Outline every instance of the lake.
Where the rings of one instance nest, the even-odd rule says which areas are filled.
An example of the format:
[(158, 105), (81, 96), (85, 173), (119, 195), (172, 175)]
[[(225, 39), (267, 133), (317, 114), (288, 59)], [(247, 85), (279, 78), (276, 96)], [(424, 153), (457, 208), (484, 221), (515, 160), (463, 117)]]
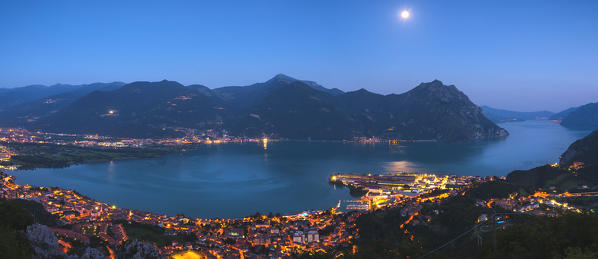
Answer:
[(512, 134), (504, 140), (469, 143), (444, 143), (430, 142), (402, 143), (398, 145), (341, 143), (335, 142), (271, 142), (265, 147), (258, 143), (206, 145), (196, 150), (167, 155), (159, 158), (87, 164), (60, 169), (41, 169), (9, 172), (17, 177), (16, 183), (43, 186), (56, 186), (75, 190), (94, 199), (125, 208), (132, 208), (173, 215), (180, 213), (195, 217), (243, 217), (257, 212), (292, 213), (310, 209), (323, 209), (335, 206), (338, 201), (352, 198), (346, 188), (336, 188), (328, 183), (328, 176), (333, 173), (375, 173), (395, 171), (445, 173), (460, 175), (498, 175), (503, 176), (516, 169), (527, 169), (548, 163), (557, 162), (560, 154), (574, 141), (587, 135), (589, 131), (572, 131), (550, 121), (524, 121), (499, 124)]

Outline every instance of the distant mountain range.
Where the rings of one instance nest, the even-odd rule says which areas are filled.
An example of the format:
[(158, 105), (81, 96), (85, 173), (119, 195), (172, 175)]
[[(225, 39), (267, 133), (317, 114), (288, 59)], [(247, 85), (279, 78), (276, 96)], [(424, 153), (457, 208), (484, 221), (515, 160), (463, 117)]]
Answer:
[(481, 106), (483, 112), (486, 117), (495, 123), (517, 121), (534, 120), (545, 119), (549, 119), (550, 116), (554, 115), (554, 113), (549, 111), (521, 112), (501, 109), (498, 109), (487, 106)]
[(235, 86), (210, 89), (201, 85), (185, 86), (173, 81), (147, 82), (136, 82), (124, 85), (119, 83), (90, 85), (40, 97), (34, 100), (23, 101), (5, 108), (0, 113), (0, 126), (17, 126), (54, 132), (95, 133), (106, 135), (129, 137), (157, 137), (176, 136), (178, 128), (224, 131), (231, 135), (253, 137), (269, 136), (281, 138), (335, 140), (374, 136), (384, 138), (417, 139), (433, 139), (443, 141), (463, 141), (505, 137), (508, 133), (485, 117), (481, 109), (471, 102), (468, 97), (452, 85), (448, 86), (437, 80), (422, 84), (403, 94), (380, 95), (363, 89), (346, 93), (338, 89), (329, 89), (310, 81), (299, 80), (280, 74), (265, 82), (246, 86)]
[(499, 109), (486, 106), (481, 106), (484, 114), (487, 118), (496, 123), (521, 121), (530, 120), (552, 120), (561, 121), (561, 125), (568, 128), (576, 130), (598, 130), (598, 103), (590, 103), (577, 107), (572, 107), (557, 113), (555, 113), (548, 111), (526, 112), (522, 112)]

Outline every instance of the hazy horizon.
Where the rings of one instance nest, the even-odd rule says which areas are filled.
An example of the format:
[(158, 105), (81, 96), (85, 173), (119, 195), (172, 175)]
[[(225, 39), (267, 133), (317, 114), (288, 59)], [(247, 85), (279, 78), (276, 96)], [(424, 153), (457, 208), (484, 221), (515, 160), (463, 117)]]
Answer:
[[(381, 94), (402, 93), (422, 83), (437, 79), (448, 85), (453, 84), (470, 97), (474, 103), (504, 109), (523, 111), (547, 110), (557, 112), (570, 107), (598, 101), (598, 36), (594, 31), (598, 26), (598, 1), (560, 1), (505, 1), (495, 2), (463, 1), (403, 1), (351, 2), (342, 1), (228, 2), (208, 3), (186, 2), (167, 3), (139, 1), (66, 2), (0, 3), (0, 25), (7, 40), (0, 42), (0, 87), (17, 87), (36, 84), (86, 84), (94, 82), (121, 82), (172, 80), (185, 84), (202, 84), (212, 88), (235, 85), (247, 85), (265, 81), (280, 72), (299, 79), (315, 81), (325, 87), (351, 91), (363, 88)], [(411, 11), (411, 18), (402, 21), (397, 14), (404, 9)]]

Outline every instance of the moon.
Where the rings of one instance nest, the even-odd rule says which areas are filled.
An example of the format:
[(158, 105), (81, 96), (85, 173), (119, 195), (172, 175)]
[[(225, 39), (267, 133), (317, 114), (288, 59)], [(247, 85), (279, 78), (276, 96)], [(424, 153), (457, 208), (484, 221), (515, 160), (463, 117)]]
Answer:
[(402, 10), (400, 13), (400, 17), (402, 20), (406, 20), (410, 18), (411, 14), (408, 10)]

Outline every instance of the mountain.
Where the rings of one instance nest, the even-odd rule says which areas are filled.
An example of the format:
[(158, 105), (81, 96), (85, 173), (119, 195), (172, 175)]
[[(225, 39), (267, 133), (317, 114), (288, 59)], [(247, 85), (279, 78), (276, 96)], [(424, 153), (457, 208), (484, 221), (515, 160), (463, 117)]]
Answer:
[(43, 98), (14, 105), (10, 107), (0, 111), (0, 123), (6, 126), (15, 126), (24, 125), (50, 115), (69, 105), (76, 100), (94, 91), (109, 91), (117, 89), (124, 85), (124, 83), (116, 82), (112, 83), (95, 83), (86, 85), (72, 86), (66, 87), (70, 90), (56, 95), (44, 96)]
[(566, 117), (571, 113), (579, 108), (580, 107), (572, 107), (570, 108), (569, 108), (560, 112), (554, 114), (549, 117), (550, 120), (562, 120)]
[(345, 93), (341, 90), (336, 88), (329, 89), (322, 86), (313, 81), (303, 80), (298, 80), (284, 74), (278, 74), (273, 78), (266, 83), (271, 82), (269, 83), (275, 82), (292, 83), (298, 81), (299, 81), (307, 85), (311, 88), (320, 91), (327, 93), (334, 96), (339, 95)]
[[(375, 94), (363, 89), (338, 95), (332, 95), (299, 81), (286, 80), (278, 76), (262, 84), (248, 86), (256, 90), (244, 88), (214, 89), (222, 95), (224, 89), (228, 97), (250, 108), (236, 120), (229, 124), (231, 132), (235, 135), (254, 135), (262, 133), (292, 138), (333, 139), (349, 139), (355, 136), (372, 136), (407, 139), (430, 139), (458, 141), (506, 136), (508, 133), (484, 117), (480, 109), (476, 106), (461, 92), (453, 86), (446, 86), (437, 80), (430, 83), (423, 83), (407, 93), (386, 95)], [(233, 94), (242, 90), (242, 94)]]
[(222, 113), (220, 100), (212, 96), (208, 88), (197, 85), (186, 87), (176, 82), (163, 80), (159, 82), (134, 82), (112, 91), (95, 91), (80, 98), (57, 112), (31, 123), (33, 127), (60, 132), (89, 133), (97, 133), (108, 135), (134, 137), (145, 137), (166, 136), (175, 134), (173, 127), (200, 128), (218, 128), (222, 120), (220, 114)]
[(481, 106), (483, 112), (486, 117), (496, 123), (504, 122), (532, 120), (547, 119), (555, 113), (548, 111), (522, 112), (514, 111), (493, 108), (488, 106)]
[(247, 110), (238, 112), (235, 117), (228, 122), (230, 131), (233, 135), (254, 136), (259, 136), (263, 134), (280, 136), (285, 138), (298, 139), (312, 138), (317, 139), (347, 139), (353, 137), (351, 120), (335, 105), (333, 96), (323, 91), (316, 90), (303, 82), (295, 81), (273, 84), (269, 81), (270, 88), (264, 91), (262, 96), (253, 103)]
[(595, 131), (570, 145), (566, 151), (561, 155), (559, 164), (558, 166), (548, 165), (538, 167), (528, 170), (519, 170), (511, 172), (507, 177), (508, 181), (514, 184), (522, 186), (529, 187), (533, 189), (540, 188), (556, 187), (565, 191), (578, 189), (579, 187), (584, 186), (593, 190), (598, 189), (598, 131)]
[(34, 101), (48, 97), (54, 96), (73, 91), (92, 92), (90, 91), (99, 90), (104, 88), (119, 87), (125, 84), (117, 81), (112, 83), (98, 83), (82, 85), (57, 84), (52, 86), (36, 85), (32, 85), (23, 87), (11, 88), (0, 88), (0, 111), (4, 110), (9, 107)]
[(29, 110), (23, 108), (6, 111), (0, 124), (57, 132), (91, 133), (131, 137), (164, 137), (177, 135), (179, 128), (226, 131), (231, 135), (252, 137), (271, 136), (280, 138), (337, 140), (376, 136), (386, 138), (415, 139), (431, 139), (445, 141), (463, 141), (503, 137), (509, 134), (486, 118), (479, 107), (472, 103), (469, 98), (454, 86), (447, 86), (438, 80), (422, 84), (403, 94), (380, 95), (363, 89), (345, 93), (339, 90), (325, 88), (311, 81), (299, 80), (280, 74), (267, 81), (247, 86), (234, 86), (211, 89), (201, 85), (184, 86), (174, 81), (146, 82), (134, 82), (111, 91), (95, 91), (63, 103), (59, 106), (50, 106), (41, 100), (29, 106)]
[(298, 80), (283, 74), (279, 74), (264, 83), (258, 83), (247, 86), (233, 86), (217, 88), (213, 89), (214, 94), (220, 98), (230, 103), (233, 109), (239, 110), (239, 109), (243, 110), (255, 104), (267, 95), (270, 91), (296, 83), (308, 86), (310, 88), (334, 96), (343, 94), (344, 92), (336, 88), (330, 89), (324, 87), (312, 81), (302, 80)]
[(586, 130), (594, 130), (598, 129), (598, 103), (588, 103), (590, 104), (583, 105), (571, 112), (565, 117), (562, 120), (561, 125), (571, 129)]
[(561, 156), (559, 164), (569, 166), (573, 164), (573, 162), (583, 162), (586, 166), (593, 165), (598, 166), (598, 130), (591, 133), (587, 136), (581, 139), (576, 141), (568, 147), (568, 148)]
[[(502, 137), (507, 136), (507, 132), (486, 118), (479, 107), (472, 103), (466, 95), (460, 91), (453, 85), (445, 86), (441, 81), (435, 80), (428, 83), (423, 83), (406, 93), (398, 95), (393, 94), (385, 96), (385, 103), (389, 111), (385, 126), (387, 135), (408, 138), (413, 135), (418, 139), (461, 140), (467, 140)], [(369, 109), (362, 111), (369, 113)], [(374, 103), (375, 107), (379, 105)]]

